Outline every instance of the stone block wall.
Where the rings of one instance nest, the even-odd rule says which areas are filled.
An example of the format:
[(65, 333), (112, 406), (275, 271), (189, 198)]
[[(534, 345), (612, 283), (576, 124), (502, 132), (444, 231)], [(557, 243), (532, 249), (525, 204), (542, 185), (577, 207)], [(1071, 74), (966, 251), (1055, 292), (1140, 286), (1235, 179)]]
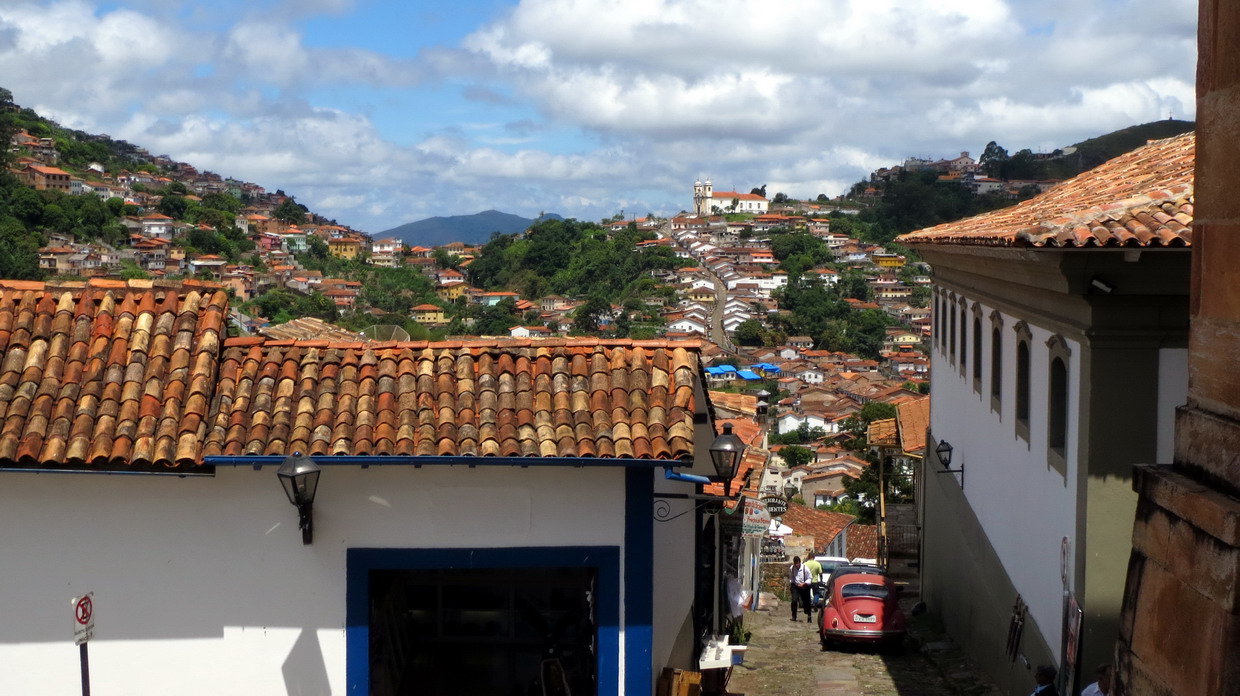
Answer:
[(1139, 496), (1116, 659), (1117, 693), (1126, 695), (1205, 696), (1240, 694), (1240, 368), (1240, 198), (1234, 194), (1240, 183), (1240, 5), (1235, 0), (1199, 0), (1197, 139), (1188, 403), (1177, 412), (1175, 464), (1139, 468), (1134, 484)]

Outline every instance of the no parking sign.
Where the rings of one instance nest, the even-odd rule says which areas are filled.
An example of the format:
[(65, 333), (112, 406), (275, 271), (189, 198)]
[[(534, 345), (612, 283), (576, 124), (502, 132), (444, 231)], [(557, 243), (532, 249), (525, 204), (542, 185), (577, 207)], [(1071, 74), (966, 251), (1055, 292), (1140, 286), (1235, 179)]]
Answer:
[(93, 601), (93, 591), (82, 596), (72, 598), (74, 610), (73, 632), (75, 644), (82, 645), (92, 638), (95, 625)]

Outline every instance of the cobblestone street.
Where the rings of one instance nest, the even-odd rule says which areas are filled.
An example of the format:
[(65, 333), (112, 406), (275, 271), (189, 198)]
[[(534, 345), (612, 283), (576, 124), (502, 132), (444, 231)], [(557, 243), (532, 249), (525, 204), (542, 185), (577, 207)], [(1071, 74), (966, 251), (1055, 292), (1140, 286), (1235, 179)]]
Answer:
[(912, 644), (900, 654), (887, 654), (868, 647), (822, 650), (813, 624), (789, 621), (786, 604), (777, 603), (769, 609), (746, 613), (745, 626), (752, 634), (744, 664), (734, 667), (727, 689), (731, 693), (752, 696), (992, 696), (998, 693), (955, 649), (948, 647), (940, 652), (924, 654)]

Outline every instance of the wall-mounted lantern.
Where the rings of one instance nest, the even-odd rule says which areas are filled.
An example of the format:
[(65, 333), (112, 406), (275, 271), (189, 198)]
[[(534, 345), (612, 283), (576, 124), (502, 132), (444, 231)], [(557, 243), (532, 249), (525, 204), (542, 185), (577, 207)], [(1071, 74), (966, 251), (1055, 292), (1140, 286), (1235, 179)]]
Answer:
[(299, 523), (304, 544), (308, 545), (312, 543), (313, 526), (312, 521), (312, 508), (321, 471), (319, 466), (314, 463), (313, 459), (295, 451), (291, 456), (287, 457), (276, 472), (290, 503), (297, 507), (299, 514)]

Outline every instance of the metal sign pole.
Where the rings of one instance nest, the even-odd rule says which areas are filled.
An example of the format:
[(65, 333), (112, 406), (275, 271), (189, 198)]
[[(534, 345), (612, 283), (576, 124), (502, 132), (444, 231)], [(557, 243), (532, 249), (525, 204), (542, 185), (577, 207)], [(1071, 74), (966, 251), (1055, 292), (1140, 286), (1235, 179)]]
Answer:
[(79, 645), (80, 651), (81, 677), (82, 683), (82, 692), (83, 696), (90, 696), (89, 664), (88, 655), (88, 646), (85, 642)]

